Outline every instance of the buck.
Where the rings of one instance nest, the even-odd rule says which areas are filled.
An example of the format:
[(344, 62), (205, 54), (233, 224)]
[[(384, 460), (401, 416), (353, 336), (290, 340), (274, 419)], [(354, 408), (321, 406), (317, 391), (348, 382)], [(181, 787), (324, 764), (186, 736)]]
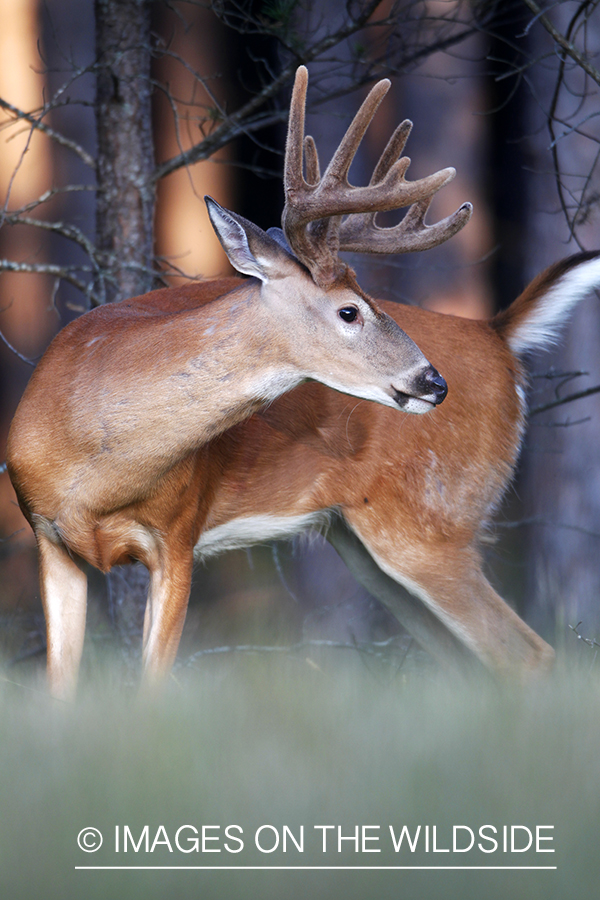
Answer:
[[(338, 257), (340, 248), (392, 253), (397, 248), (423, 249), (448, 238), (466, 223), (472, 212), (469, 203), (438, 224), (425, 226), (424, 217), (433, 195), (456, 174), (449, 168), (411, 183), (404, 178), (410, 160), (400, 157), (410, 126), (404, 122), (394, 133), (367, 187), (351, 187), (347, 174), (362, 137), (390, 84), (383, 80), (370, 91), (321, 178), (314, 141), (303, 138), (307, 71), (299, 68), (292, 96), (284, 168), (285, 204), (282, 233), (269, 234), (207, 197), (210, 220), (234, 268), (251, 279), (223, 279), (160, 291), (92, 310), (59, 332), (35, 370), (12, 422), (7, 449), (8, 469), (22, 509), (34, 531), (38, 549), (42, 600), (46, 619), (49, 686), (55, 695), (66, 696), (74, 690), (84, 640), (87, 584), (84, 562), (106, 571), (116, 564), (139, 560), (149, 568), (151, 580), (143, 637), (144, 672), (151, 681), (169, 669), (176, 653), (188, 601), (194, 550), (212, 502), (212, 478), (219, 478), (219, 464), (209, 447), (218, 435), (237, 424), (261, 406), (307, 380), (318, 380), (332, 388), (409, 413), (426, 413), (445, 400), (447, 384), (405, 332), (360, 289), (351, 270)], [(411, 207), (399, 226), (381, 230), (371, 220), (373, 213)]]
[[(197, 560), (257, 542), (289, 537), (313, 528), (322, 530), (359, 582), (386, 606), (412, 635), (447, 668), (487, 671), (499, 678), (523, 681), (549, 671), (555, 652), (497, 594), (483, 573), (479, 544), (512, 476), (525, 426), (526, 357), (553, 344), (571, 309), (592, 289), (600, 287), (600, 254), (586, 253), (559, 262), (540, 275), (509, 308), (489, 321), (469, 320), (393, 303), (381, 304), (443, 370), (449, 383), (448, 398), (432, 416), (400, 416), (379, 404), (359, 403), (316, 383), (302, 385), (200, 449), (189, 463), (195, 475), (192, 489), (187, 469), (181, 467), (174, 486), (161, 497), (165, 508), (174, 509), (174, 497), (182, 498), (176, 515), (196, 522), (193, 539)], [(161, 308), (163, 297), (155, 293), (151, 301)]]
[[(526, 357), (553, 344), (572, 307), (595, 287), (600, 287), (600, 254), (576, 255), (549, 268), (506, 310), (489, 321), (469, 320), (391, 303), (381, 305), (447, 373), (450, 393), (434, 416), (401, 417), (383, 406), (357, 402), (314, 382), (301, 386), (207, 444), (176, 472), (172, 483), (159, 500), (169, 515), (195, 522), (192, 540), (198, 560), (258, 542), (286, 538), (313, 529), (322, 530), (355, 576), (442, 665), (453, 668), (483, 667), (498, 677), (523, 680), (550, 670), (555, 653), (496, 593), (483, 573), (479, 544), (509, 482), (519, 453), (525, 423)], [(166, 295), (157, 292), (147, 301), (160, 311)], [(176, 635), (184, 618), (187, 599), (181, 604)]]

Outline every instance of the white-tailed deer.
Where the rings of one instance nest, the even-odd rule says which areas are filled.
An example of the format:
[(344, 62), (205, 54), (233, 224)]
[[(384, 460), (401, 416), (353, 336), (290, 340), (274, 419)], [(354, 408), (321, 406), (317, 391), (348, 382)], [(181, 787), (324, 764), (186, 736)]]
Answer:
[(173, 475), (173, 482), (156, 500), (160, 509), (194, 522), (193, 542), (197, 559), (261, 541), (287, 537), (312, 528), (322, 529), (357, 579), (394, 614), (410, 633), (442, 662), (452, 666), (479, 663), (496, 675), (521, 680), (551, 668), (554, 652), (494, 591), (483, 572), (478, 543), (510, 480), (520, 448), (525, 422), (526, 355), (553, 343), (573, 306), (594, 288), (600, 287), (600, 253), (577, 255), (554, 265), (539, 276), (509, 308), (489, 321), (468, 320), (392, 303), (381, 304), (446, 374), (450, 393), (434, 416), (400, 416), (377, 404), (359, 403), (316, 383), (303, 385), (209, 443)]
[[(139, 559), (151, 572), (151, 585), (144, 628), (144, 670), (150, 680), (168, 670), (175, 656), (188, 602), (194, 549), (212, 502), (212, 453), (203, 450), (211, 440), (281, 394), (312, 378), (333, 388), (410, 413), (426, 413), (446, 398), (446, 383), (413, 342), (358, 286), (351, 271), (337, 256), (346, 245), (369, 251), (425, 248), (446, 239), (464, 225), (472, 213), (469, 203), (435, 226), (425, 226), (423, 217), (434, 193), (456, 174), (449, 168), (414, 182), (404, 180), (409, 159), (399, 158), (410, 126), (405, 122), (395, 131), (368, 187), (351, 187), (347, 175), (360, 141), (389, 85), (386, 80), (373, 87), (321, 178), (313, 139), (303, 137), (307, 71), (299, 68), (292, 97), (284, 171), (286, 201), (283, 219), (285, 237), (269, 234), (207, 199), (212, 224), (233, 266), (251, 280), (227, 279), (164, 290), (95, 309), (70, 324), (54, 339), (34, 373), (13, 420), (7, 448), (8, 469), (23, 510), (33, 528), (38, 546), (42, 597), (46, 619), (49, 684), (54, 694), (69, 694), (75, 683), (84, 639), (87, 583), (82, 561), (106, 571), (116, 564)], [(374, 212), (412, 206), (400, 227), (375, 229), (370, 221)]]

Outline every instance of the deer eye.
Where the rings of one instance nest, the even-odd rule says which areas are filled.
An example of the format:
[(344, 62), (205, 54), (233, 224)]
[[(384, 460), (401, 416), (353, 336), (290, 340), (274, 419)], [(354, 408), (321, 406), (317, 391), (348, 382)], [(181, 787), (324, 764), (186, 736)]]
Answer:
[(358, 309), (354, 306), (348, 306), (341, 308), (338, 312), (338, 314), (342, 320), (349, 323), (353, 322), (357, 319), (358, 315)]

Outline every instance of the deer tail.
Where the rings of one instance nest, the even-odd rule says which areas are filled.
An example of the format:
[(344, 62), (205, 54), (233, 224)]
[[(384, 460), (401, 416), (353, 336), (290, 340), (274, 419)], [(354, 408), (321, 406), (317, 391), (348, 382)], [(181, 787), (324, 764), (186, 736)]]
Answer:
[(534, 351), (547, 348), (557, 343), (561, 331), (576, 304), (595, 288), (600, 288), (600, 251), (578, 253), (552, 265), (531, 282), (521, 295), (506, 309), (497, 314), (491, 321), (492, 326), (506, 342), (516, 357), (522, 357)]

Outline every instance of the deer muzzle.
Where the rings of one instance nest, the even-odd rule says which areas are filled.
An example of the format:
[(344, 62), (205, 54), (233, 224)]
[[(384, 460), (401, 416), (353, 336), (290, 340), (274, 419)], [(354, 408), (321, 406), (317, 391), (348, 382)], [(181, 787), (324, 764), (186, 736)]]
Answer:
[(394, 389), (394, 400), (400, 409), (406, 412), (421, 414), (430, 410), (441, 403), (447, 395), (448, 389), (446, 381), (434, 367), (429, 366), (416, 377), (411, 387), (412, 392), (408, 393)]

